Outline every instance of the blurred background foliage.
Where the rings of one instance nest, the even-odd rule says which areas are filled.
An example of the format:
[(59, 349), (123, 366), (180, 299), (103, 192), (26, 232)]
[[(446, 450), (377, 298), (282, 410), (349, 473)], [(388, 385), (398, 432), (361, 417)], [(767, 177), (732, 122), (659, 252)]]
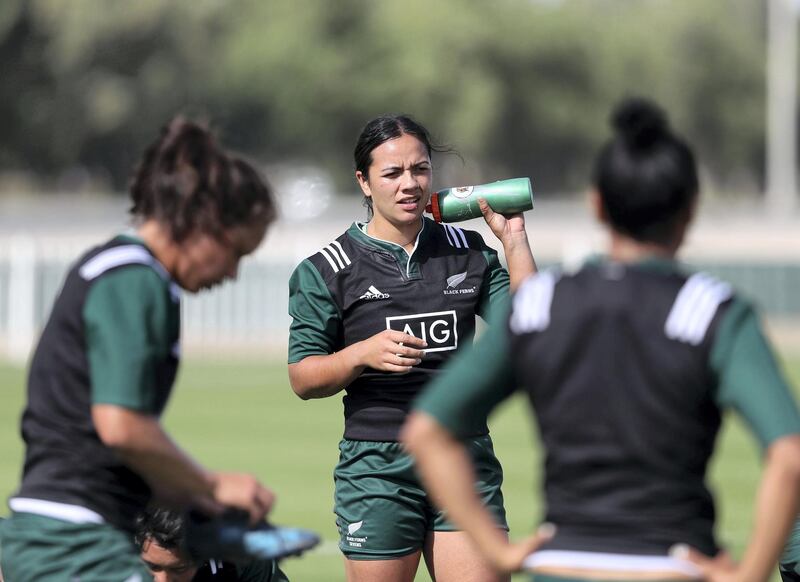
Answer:
[(765, 113), (765, 3), (758, 0), (367, 0), (191, 0), (170, 2), (155, 0), (2, 0), (0, 6), (0, 189), (64, 190), (89, 188), (122, 191), (140, 152), (159, 126), (177, 112), (208, 118), (222, 134), (224, 141), (266, 164), (310, 165), (329, 172), (339, 188), (353, 188), (351, 150), (362, 125), (380, 112), (409, 112), (429, 127), (439, 141), (454, 146), (464, 159), (446, 155), (439, 163), (438, 186), (530, 175), (538, 193), (574, 192), (585, 188), (593, 152), (608, 134), (607, 115), (612, 103), (627, 94), (652, 96), (668, 109), (676, 126), (698, 147), (709, 189), (732, 194), (762, 190)]

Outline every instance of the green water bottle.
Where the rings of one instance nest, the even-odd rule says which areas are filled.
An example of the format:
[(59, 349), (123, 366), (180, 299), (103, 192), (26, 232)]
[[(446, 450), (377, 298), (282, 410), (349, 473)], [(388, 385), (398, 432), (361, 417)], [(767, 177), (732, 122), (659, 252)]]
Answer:
[(430, 202), (426, 207), (426, 211), (432, 214), (435, 222), (458, 222), (482, 216), (478, 202), (478, 198), (484, 198), (495, 212), (503, 214), (513, 214), (525, 211), (533, 208), (533, 195), (530, 179), (526, 177), (498, 181), (486, 184), (462, 187), (443, 189), (432, 194)]

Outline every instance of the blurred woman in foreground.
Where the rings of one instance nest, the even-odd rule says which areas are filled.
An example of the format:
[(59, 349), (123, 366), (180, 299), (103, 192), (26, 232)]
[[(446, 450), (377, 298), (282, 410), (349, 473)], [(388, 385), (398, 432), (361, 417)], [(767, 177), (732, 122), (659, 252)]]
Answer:
[(177, 447), (161, 425), (160, 416), (168, 400), (177, 371), (180, 353), (180, 288), (193, 293), (236, 277), (240, 259), (257, 249), (276, 213), (270, 190), (252, 166), (220, 148), (206, 128), (177, 118), (145, 152), (131, 187), (135, 228), (87, 251), (70, 270), (30, 364), (27, 402), (21, 424), (26, 449), (21, 488), (8, 503), (13, 512), (3, 529), (2, 568), (7, 578), (17, 582), (59, 580), (138, 582), (150, 578), (133, 543), (134, 519), (155, 493), (176, 504), (193, 505), (213, 514), (231, 505), (248, 511), (254, 522), (262, 519), (273, 503), (273, 494), (250, 475), (208, 471)]
[[(418, 401), (402, 435), (431, 494), (456, 524), (466, 531), (499, 571), (529, 570), (536, 581), (634, 580), (693, 580), (759, 582), (768, 580), (797, 510), (800, 487), (800, 414), (750, 304), (726, 284), (702, 273), (685, 274), (674, 261), (696, 207), (698, 183), (695, 159), (687, 145), (669, 129), (664, 114), (650, 102), (630, 99), (613, 114), (616, 136), (605, 145), (596, 161), (592, 199), (596, 215), (610, 232), (609, 257), (591, 260), (574, 274), (548, 271), (529, 277), (473, 350), (461, 356)], [(514, 545), (487, 526), (492, 522), (471, 491), (471, 467), (458, 439), (463, 426), (485, 416), (513, 392), (514, 386), (530, 398), (545, 451), (546, 528)], [(765, 453), (765, 466), (755, 505), (756, 513), (751, 540), (738, 566), (717, 544), (713, 534), (715, 515), (713, 499), (705, 483), (706, 466), (713, 451), (723, 409), (736, 409), (754, 432)]]

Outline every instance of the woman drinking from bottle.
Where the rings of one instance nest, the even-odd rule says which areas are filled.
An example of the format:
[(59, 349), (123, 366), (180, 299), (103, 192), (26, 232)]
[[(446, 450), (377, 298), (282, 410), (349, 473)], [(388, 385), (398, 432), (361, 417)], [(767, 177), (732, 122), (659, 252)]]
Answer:
[[(426, 129), (407, 116), (388, 114), (367, 123), (355, 147), (355, 175), (369, 210), (369, 222), (355, 222), (341, 236), (299, 264), (291, 278), (289, 311), (293, 319), (290, 331), (289, 374), (293, 390), (303, 399), (326, 398), (344, 391), (345, 427), (335, 474), (335, 510), (348, 581), (412, 581), (422, 555), (437, 580), (482, 581), (500, 580), (474, 552), (470, 543), (431, 503), (415, 476), (413, 463), (396, 440), (412, 400), (458, 348), (471, 342), (477, 315), (485, 314), (489, 306), (508, 296), (508, 289), (535, 270), (522, 215), (501, 216), (483, 204), (484, 219), (503, 245), (509, 271), (476, 232), (437, 223), (422, 216), (432, 188), (432, 154), (440, 150), (432, 144)], [(484, 422), (469, 427), (468, 448), (479, 470), (475, 484), (497, 530), (507, 530), (500, 487), (503, 475)]]

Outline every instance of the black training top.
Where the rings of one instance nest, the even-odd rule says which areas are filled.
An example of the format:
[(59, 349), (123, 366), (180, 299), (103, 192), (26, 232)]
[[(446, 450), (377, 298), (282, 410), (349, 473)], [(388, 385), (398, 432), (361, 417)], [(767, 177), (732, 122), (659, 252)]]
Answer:
[(100, 441), (91, 417), (91, 407), (95, 404), (111, 404), (154, 415), (160, 415), (167, 401), (178, 368), (180, 315), (178, 287), (141, 241), (131, 237), (119, 236), (87, 253), (73, 266), (55, 303), (32, 360), (28, 381), (28, 400), (22, 419), (22, 433), (26, 446), (22, 485), (15, 498), (25, 500), (25, 512), (62, 517), (46, 503), (36, 505), (36, 500), (89, 509), (120, 529), (132, 530), (136, 514), (144, 508), (150, 496), (150, 489), (139, 476), (121, 463), (117, 455)]
[[(370, 337), (388, 328), (402, 331), (426, 340), (428, 347), (422, 363), (406, 374), (388, 373), (368, 368), (348, 386), (344, 399), (345, 439), (395, 442), (412, 400), (458, 347), (472, 343), (477, 315), (483, 315), (492, 302), (508, 294), (508, 274), (500, 264), (495, 251), (487, 246), (478, 233), (424, 219), (414, 250), (409, 255), (401, 246), (367, 236), (362, 225), (354, 224), (343, 234), (319, 252), (300, 263), (290, 279), (289, 312), (293, 319), (290, 331), (289, 364), (313, 355), (327, 355)], [(488, 430), (484, 421), (470, 428), (473, 435), (485, 434)]]
[(193, 577), (191, 582), (288, 582), (287, 576), (280, 570), (276, 561), (272, 560), (255, 560), (246, 564), (236, 564), (212, 560), (203, 563)]
[(687, 277), (670, 262), (652, 261), (634, 265), (605, 262), (588, 265), (573, 275), (549, 270), (527, 279), (513, 299), (511, 311), (506, 307), (472, 351), (459, 356), (451, 369), (423, 395), (417, 405), (455, 433), (461, 435), (513, 392), (514, 385), (528, 394), (545, 448), (546, 520), (558, 526), (556, 537), (545, 549), (663, 555), (675, 543), (686, 543), (711, 556), (718, 550), (713, 535), (715, 512), (712, 497), (704, 481), (720, 422), (721, 409), (731, 406), (743, 415), (764, 446), (784, 435), (800, 433), (800, 415), (749, 304), (734, 296), (731, 287), (700, 272)]

